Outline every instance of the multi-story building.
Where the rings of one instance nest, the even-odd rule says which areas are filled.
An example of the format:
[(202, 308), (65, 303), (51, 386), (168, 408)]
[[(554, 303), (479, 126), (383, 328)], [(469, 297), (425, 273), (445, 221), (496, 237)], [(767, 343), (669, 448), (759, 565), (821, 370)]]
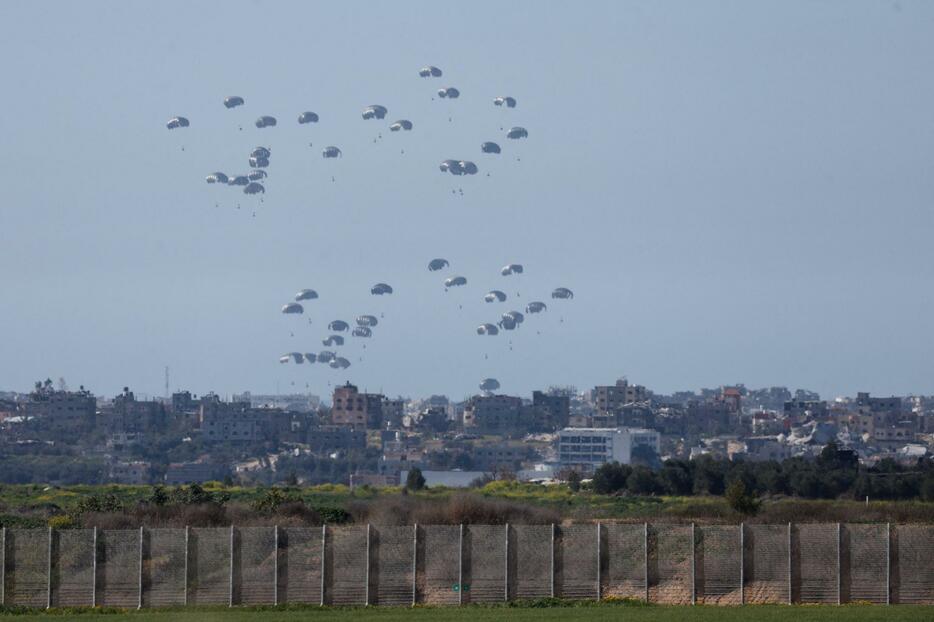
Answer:
[(562, 467), (578, 470), (584, 473), (590, 473), (603, 464), (610, 462), (631, 463), (633, 449), (640, 446), (649, 447), (657, 453), (660, 449), (660, 437), (657, 431), (639, 428), (566, 428), (559, 431), (557, 441), (559, 462)]
[(96, 398), (89, 392), (82, 389), (78, 391), (55, 390), (48, 386), (38, 387), (20, 407), (20, 415), (26, 420), (32, 419), (40, 430), (46, 431), (54, 435), (70, 436), (72, 438), (91, 431), (96, 423)]
[(570, 396), (562, 394), (545, 393), (541, 391), (533, 391), (531, 410), (531, 419), (528, 423), (527, 429), (537, 431), (552, 431), (568, 426), (570, 407)]
[(475, 445), (470, 452), (471, 462), (474, 469), (486, 471), (517, 471), (520, 467), (522, 462), (527, 459), (529, 452), (528, 446), (517, 443), (493, 443), (495, 444)]
[(123, 392), (114, 398), (109, 406), (98, 413), (98, 426), (110, 433), (134, 433), (157, 432), (164, 430), (166, 425), (166, 413), (164, 405), (160, 402), (147, 400), (137, 400), (133, 392), (124, 386)]
[(345, 426), (326, 425), (309, 428), (307, 435), (307, 443), (312, 451), (329, 453), (339, 451), (361, 450), (366, 448), (366, 433), (364, 429)]
[(645, 387), (640, 385), (630, 385), (627, 379), (621, 377), (615, 385), (603, 386), (595, 386), (593, 394), (596, 411), (606, 413), (610, 412), (615, 413), (624, 405), (635, 402), (641, 402), (648, 399), (648, 393)]
[(758, 436), (745, 438), (745, 451), (742, 455), (743, 459), (756, 462), (769, 461), (782, 461), (792, 457), (791, 447), (778, 441), (776, 437), (768, 436)]
[(483, 395), (470, 398), (464, 408), (463, 421), (464, 428), (483, 433), (504, 433), (515, 431), (518, 426), (522, 401), (519, 397), (515, 397), (503, 395)]
[(335, 425), (359, 427), (363, 429), (378, 429), (382, 427), (382, 406), (384, 397), (379, 394), (360, 393), (357, 387), (349, 383), (336, 388), (333, 393), (331, 415), (331, 422)]

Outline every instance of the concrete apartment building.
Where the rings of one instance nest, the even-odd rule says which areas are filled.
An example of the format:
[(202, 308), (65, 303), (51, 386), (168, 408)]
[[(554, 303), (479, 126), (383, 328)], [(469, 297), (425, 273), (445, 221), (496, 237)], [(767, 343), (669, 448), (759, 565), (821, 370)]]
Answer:
[(557, 440), (559, 463), (562, 468), (569, 468), (590, 474), (598, 467), (608, 462), (631, 463), (633, 449), (639, 446), (649, 447), (657, 453), (660, 451), (660, 435), (657, 431), (641, 428), (566, 428), (559, 431)]
[(483, 433), (501, 433), (515, 430), (518, 426), (522, 404), (521, 398), (503, 395), (483, 395), (470, 398), (464, 408), (463, 421), (464, 428)]
[(626, 378), (620, 378), (614, 385), (604, 386), (595, 386), (593, 394), (593, 399), (595, 407), (598, 412), (608, 412), (615, 413), (623, 406), (630, 403), (645, 401), (648, 397), (648, 393), (645, 387), (640, 385), (631, 385)]
[(331, 421), (333, 425), (358, 427), (362, 429), (378, 429), (382, 427), (382, 409), (384, 396), (377, 394), (361, 393), (356, 386), (348, 382), (342, 386), (335, 388), (332, 398)]

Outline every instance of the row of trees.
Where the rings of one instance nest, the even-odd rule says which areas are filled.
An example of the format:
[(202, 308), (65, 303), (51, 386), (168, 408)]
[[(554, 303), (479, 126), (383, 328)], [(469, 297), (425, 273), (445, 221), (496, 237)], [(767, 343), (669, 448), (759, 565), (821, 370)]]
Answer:
[(790, 495), (812, 499), (863, 498), (895, 500), (920, 499), (934, 501), (934, 460), (922, 459), (912, 466), (906, 467), (887, 459), (872, 467), (861, 466), (854, 451), (840, 449), (832, 443), (825, 446), (816, 460), (794, 458), (780, 462), (733, 462), (704, 457), (694, 460), (668, 460), (655, 469), (645, 466), (632, 466), (615, 463), (606, 464), (596, 470), (591, 485), (593, 491), (602, 494), (619, 494), (624, 492), (636, 495), (666, 494), (671, 495), (724, 495), (732, 483), (741, 482), (744, 493), (753, 497), (767, 495)]

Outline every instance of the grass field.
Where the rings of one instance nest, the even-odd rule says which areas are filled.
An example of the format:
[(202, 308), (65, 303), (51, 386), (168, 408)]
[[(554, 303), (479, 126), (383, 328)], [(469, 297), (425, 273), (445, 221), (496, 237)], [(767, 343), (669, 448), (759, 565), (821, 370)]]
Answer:
[[(60, 612), (53, 610), (48, 612), (13, 614), (8, 617), (17, 621), (54, 619), (61, 620), (116, 622), (126, 620), (133, 622), (245, 622), (257, 620), (263, 622), (289, 622), (325, 620), (364, 622), (455, 621), (486, 622), (505, 620), (512, 622), (582, 621), (591, 622), (623, 620), (627, 622), (731, 622), (738, 621), (775, 622), (792, 620), (797, 622), (896, 622), (934, 619), (934, 607), (920, 606), (759, 606), (734, 607), (636, 606), (602, 604), (574, 607), (552, 607), (544, 608), (522, 607), (406, 608), (347, 608), (253, 609), (245, 608), (223, 609), (214, 608), (181, 610), (175, 609), (133, 612)], [(1, 609), (0, 617), (6, 617)]]

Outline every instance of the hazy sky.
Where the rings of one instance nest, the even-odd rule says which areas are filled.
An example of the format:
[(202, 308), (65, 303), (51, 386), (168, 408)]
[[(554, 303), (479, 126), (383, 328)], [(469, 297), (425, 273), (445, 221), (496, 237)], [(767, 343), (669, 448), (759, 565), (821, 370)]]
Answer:
[[(329, 392), (328, 384), (346, 380), (394, 395), (470, 394), (483, 377), (497, 377), (506, 393), (523, 394), (550, 384), (601, 385), (623, 375), (658, 391), (733, 383), (809, 387), (825, 394), (934, 392), (934, 2), (618, 2), (604, 2), (0, 2), (0, 54), (5, 59), (0, 124), (0, 278), (0, 388), (23, 389), (47, 375), (111, 395), (127, 384), (139, 393), (162, 394), (164, 365), (171, 367), (171, 389)], [(320, 351), (328, 320), (384, 314), (365, 350), (353, 339), (347, 371), (277, 363), (285, 351)], [(210, 172), (245, 173), (248, 153), (257, 144), (273, 149), (265, 202), (203, 181)], [(476, 336), (475, 326), (535, 299), (546, 300), (550, 311), (495, 339)], [(302, 318), (281, 315), (278, 308), (305, 286), (321, 293)], [(470, 179), (441, 174), (436, 165), (444, 158), (473, 159), (482, 171)], [(360, 109), (373, 102), (388, 106), (390, 120), (363, 122)], [(510, 294), (505, 305), (485, 305), (481, 295), (495, 286)], [(454, 273), (468, 277), (468, 287), (445, 293), (441, 281)], [(518, 144), (503, 137), (512, 124), (527, 127), (530, 138)], [(503, 278), (497, 270), (509, 261), (525, 264), (524, 276)], [(429, 274), (425, 265), (435, 256), (451, 260), (451, 271)], [(435, 88), (458, 86), (459, 101), (432, 100)], [(191, 128), (169, 132), (164, 123), (179, 113), (191, 119)], [(416, 70), (427, 63), (445, 70), (439, 80), (420, 79)], [(389, 134), (387, 121), (411, 118), (414, 131)], [(277, 128), (257, 130), (252, 121), (264, 113), (279, 117)], [(319, 150), (330, 143), (344, 149), (342, 160), (323, 160)], [(299, 126), (295, 117), (306, 109), (320, 114), (320, 124)], [(368, 295), (378, 280), (396, 287), (391, 298)], [(478, 152), (485, 139), (504, 145), (499, 158)], [(517, 97), (514, 111), (492, 106), (497, 94)], [(572, 287), (574, 301), (551, 301), (551, 289)], [(247, 105), (227, 111), (222, 98), (243, 95)]]

